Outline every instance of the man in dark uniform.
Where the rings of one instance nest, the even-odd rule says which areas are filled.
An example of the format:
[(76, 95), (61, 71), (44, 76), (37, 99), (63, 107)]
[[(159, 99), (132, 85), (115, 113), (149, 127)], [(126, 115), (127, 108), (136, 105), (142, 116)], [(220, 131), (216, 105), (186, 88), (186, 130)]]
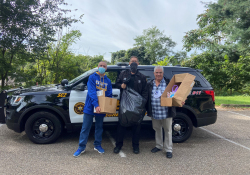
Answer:
[[(131, 56), (129, 64), (131, 69), (121, 72), (116, 82), (116, 87), (121, 89), (121, 93), (122, 95), (122, 90), (126, 88), (127, 86), (133, 89), (146, 99), (148, 99), (147, 83), (146, 78), (144, 75), (137, 71), (137, 66), (139, 65), (139, 61), (137, 57), (135, 56)], [(132, 141), (133, 151), (135, 154), (139, 154), (139, 144), (140, 132), (141, 124), (137, 124), (139, 125), (133, 125), (132, 128), (132, 134), (133, 132)], [(123, 145), (123, 141), (126, 129), (126, 127), (122, 126), (118, 123), (117, 135), (116, 140), (116, 146), (114, 149), (114, 153), (119, 153)]]

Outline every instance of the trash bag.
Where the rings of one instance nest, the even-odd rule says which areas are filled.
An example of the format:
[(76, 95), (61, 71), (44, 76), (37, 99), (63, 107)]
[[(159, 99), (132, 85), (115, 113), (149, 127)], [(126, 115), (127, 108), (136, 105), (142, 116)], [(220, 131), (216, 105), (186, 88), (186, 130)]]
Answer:
[(123, 90), (120, 105), (119, 121), (122, 126), (127, 127), (134, 125), (140, 124), (142, 121), (146, 111), (145, 107), (146, 101), (146, 99), (139, 94), (139, 93), (134, 90), (130, 88), (128, 88)]

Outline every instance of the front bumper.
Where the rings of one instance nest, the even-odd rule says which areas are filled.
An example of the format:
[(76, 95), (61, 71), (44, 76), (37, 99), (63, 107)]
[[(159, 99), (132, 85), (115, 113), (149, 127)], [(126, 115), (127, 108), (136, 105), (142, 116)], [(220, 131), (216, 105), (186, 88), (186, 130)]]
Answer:
[(21, 133), (22, 132), (20, 128), (20, 125), (18, 123), (14, 123), (8, 122), (6, 119), (6, 124), (8, 128), (15, 131), (16, 132)]
[(6, 109), (6, 124), (8, 128), (15, 131), (16, 132), (20, 133), (22, 132), (20, 126), (20, 124), (18, 122), (19, 117), (20, 117), (19, 113), (17, 113), (15, 109)]

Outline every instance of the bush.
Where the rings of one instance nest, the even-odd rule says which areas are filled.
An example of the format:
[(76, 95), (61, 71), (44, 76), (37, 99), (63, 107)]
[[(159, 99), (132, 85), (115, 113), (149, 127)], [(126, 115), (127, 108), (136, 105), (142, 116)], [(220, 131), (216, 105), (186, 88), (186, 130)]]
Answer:
[(248, 95), (250, 95), (250, 83), (248, 83), (244, 85), (242, 89), (242, 93)]
[(241, 90), (229, 89), (228, 89), (225, 87), (221, 89), (215, 89), (215, 95), (218, 96), (242, 96), (240, 95), (248, 96), (249, 94), (249, 92)]

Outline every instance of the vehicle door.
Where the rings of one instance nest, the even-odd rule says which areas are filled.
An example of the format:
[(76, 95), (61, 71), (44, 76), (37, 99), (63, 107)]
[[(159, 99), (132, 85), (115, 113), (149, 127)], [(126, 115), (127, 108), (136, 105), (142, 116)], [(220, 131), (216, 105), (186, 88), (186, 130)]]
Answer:
[[(86, 99), (88, 91), (87, 83), (89, 76), (84, 78), (83, 78), (79, 84), (72, 88), (70, 95), (69, 106), (69, 110), (71, 123), (82, 123), (83, 121), (83, 111), (85, 104)], [(118, 104), (119, 105), (120, 94), (120, 90), (116, 88), (115, 87), (115, 82), (119, 74), (119, 70), (107, 70), (107, 72), (105, 73), (111, 81), (112, 85), (112, 98), (114, 98), (118, 99), (117, 105)], [(115, 114), (107, 114), (104, 120), (104, 122), (107, 121), (109, 122), (118, 121), (118, 114), (119, 106), (117, 109), (117, 113)], [(95, 122), (94, 118), (93, 121)]]
[(6, 91), (2, 91), (0, 94), (0, 123), (5, 123), (5, 113), (4, 108), (5, 102), (7, 98), (7, 93), (4, 92)]
[(116, 122), (118, 121), (118, 117), (120, 104), (120, 89), (116, 88), (115, 84), (118, 77), (121, 71), (122, 70), (114, 69), (110, 69), (110, 70), (108, 69), (106, 73), (105, 73), (110, 80), (111, 80), (112, 88), (112, 98), (116, 98), (117, 100), (117, 106), (116, 113), (114, 114), (106, 114), (105, 119), (104, 117), (104, 122)]
[[(145, 75), (148, 83), (150, 81), (153, 79), (154, 79), (154, 72), (153, 68), (151, 69), (141, 69), (143, 70), (139, 69), (139, 72)], [(145, 121), (150, 120), (152, 119), (146, 115), (145, 116), (143, 120)]]

